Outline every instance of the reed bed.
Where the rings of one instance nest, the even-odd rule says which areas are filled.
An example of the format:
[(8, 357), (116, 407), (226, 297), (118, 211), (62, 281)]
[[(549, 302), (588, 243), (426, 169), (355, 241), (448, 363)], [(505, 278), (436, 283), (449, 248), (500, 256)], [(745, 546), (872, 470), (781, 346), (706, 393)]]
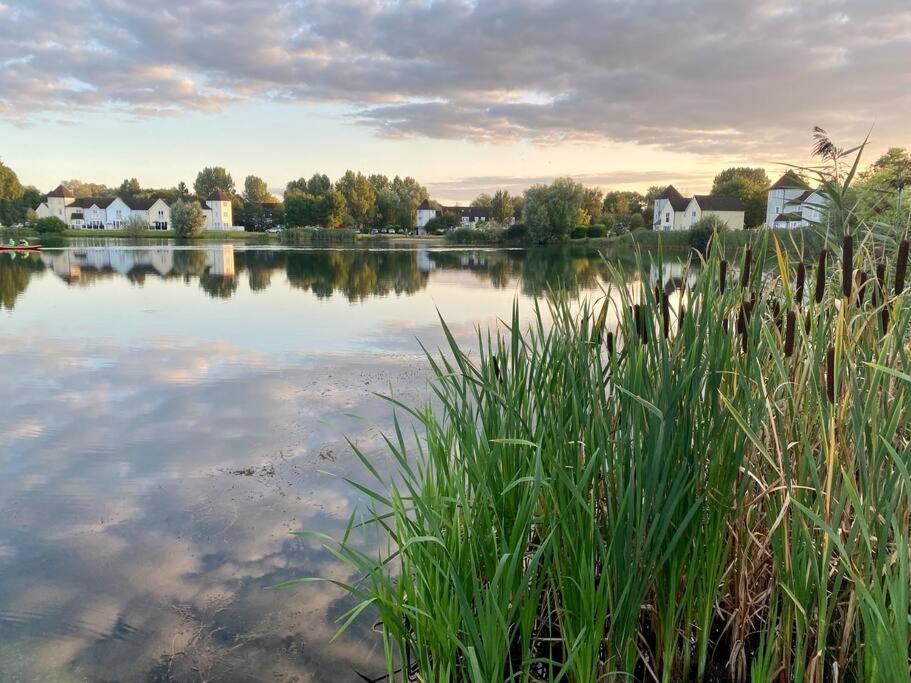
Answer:
[[(447, 329), (449, 348), (439, 356), (429, 354), (436, 408), (397, 407), (419, 424), (409, 437), (399, 422), (387, 445), (398, 467), (388, 480), (359, 452), (377, 485), (359, 488), (371, 499), (372, 512), (327, 547), (362, 578), (343, 587), (359, 599), (340, 630), (370, 607), (385, 643), (389, 680), (454, 681), (883, 681), (908, 681), (911, 607), (911, 450), (909, 328), (911, 309), (904, 287), (908, 248), (904, 241), (889, 263), (873, 239), (857, 244), (847, 237), (841, 254), (822, 255), (816, 265), (790, 262), (784, 250), (768, 245), (777, 265), (771, 272), (757, 266), (767, 253), (745, 250), (729, 265), (719, 244), (675, 293), (652, 288), (646, 276), (609, 288), (603, 299), (574, 306), (556, 294), (525, 328), (516, 310), (502, 335), (481, 336), (473, 354), (461, 349)], [(359, 551), (354, 532), (361, 524), (381, 532), (389, 546), (379, 555)]]

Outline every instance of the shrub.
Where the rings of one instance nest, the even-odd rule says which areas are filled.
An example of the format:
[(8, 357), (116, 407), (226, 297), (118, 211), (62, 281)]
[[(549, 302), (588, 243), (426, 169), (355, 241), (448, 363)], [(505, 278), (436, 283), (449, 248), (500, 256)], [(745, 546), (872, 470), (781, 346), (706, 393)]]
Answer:
[(709, 215), (703, 217), (690, 228), (688, 235), (688, 242), (690, 247), (701, 253), (705, 253), (714, 234), (719, 233), (726, 232), (728, 228), (727, 223), (714, 215)]
[(450, 213), (445, 213), (430, 219), (425, 226), (426, 232), (430, 234), (443, 234), (458, 227), (461, 223), (460, 219), (457, 215)]
[(590, 238), (601, 238), (605, 236), (606, 230), (605, 226), (597, 224), (593, 224), (588, 227), (587, 232), (587, 236)]
[(196, 202), (185, 202), (179, 200), (171, 207), (171, 219), (172, 225), (177, 235), (183, 237), (197, 237), (202, 234), (205, 218), (200, 205)]
[(137, 215), (132, 215), (126, 222), (123, 227), (124, 233), (130, 236), (141, 236), (149, 229), (148, 221)]
[(455, 244), (494, 244), (502, 241), (505, 234), (505, 230), (501, 228), (487, 224), (487, 227), (482, 228), (460, 227), (450, 231), (446, 234), (446, 241)]
[(524, 241), (528, 239), (528, 231), (527, 226), (523, 223), (516, 223), (506, 228), (504, 235), (505, 239), (511, 241)]
[(576, 225), (570, 233), (570, 239), (584, 239), (587, 235), (587, 226)]
[(32, 228), (40, 234), (58, 234), (63, 233), (66, 229), (66, 225), (63, 220), (54, 216), (36, 219), (32, 224)]
[(645, 227), (645, 222), (644, 218), (641, 213), (637, 213), (630, 216), (629, 223), (630, 230), (636, 230), (641, 229)]
[(357, 241), (358, 229), (298, 227), (285, 229), (280, 235), (281, 241), (286, 244), (307, 244), (315, 242), (324, 243), (349, 243)]

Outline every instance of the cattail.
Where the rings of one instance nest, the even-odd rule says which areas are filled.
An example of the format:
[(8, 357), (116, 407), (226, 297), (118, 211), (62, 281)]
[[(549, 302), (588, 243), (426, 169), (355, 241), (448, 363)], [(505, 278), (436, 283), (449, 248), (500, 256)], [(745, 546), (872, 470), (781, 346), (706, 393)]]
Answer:
[(909, 256), (909, 240), (903, 240), (900, 244), (897, 258), (895, 280), (895, 292), (896, 296), (901, 294), (904, 289), (905, 280)]
[(736, 324), (736, 329), (735, 327), (737, 333), (743, 335), (746, 329), (746, 322), (745, 303), (740, 306), (738, 313)]
[(666, 340), (669, 336), (670, 321), (669, 300), (669, 296), (665, 293), (662, 297), (661, 303), (662, 307), (663, 329), (663, 335)]
[(726, 282), (727, 276), (728, 264), (727, 260), (721, 260), (720, 264), (719, 283), (720, 293), (724, 293), (726, 289)]
[(858, 294), (857, 299), (857, 306), (861, 307), (865, 299), (866, 289), (868, 280), (868, 276), (865, 271), (859, 271), (856, 276), (857, 282), (857, 290)]
[(853, 271), (853, 239), (850, 234), (843, 237), (842, 252), (842, 267), (843, 271), (842, 275), (843, 293), (846, 298), (851, 298), (853, 281), (852, 275)]
[(826, 263), (826, 251), (821, 249), (818, 260), (815, 294), (815, 301), (818, 305), (822, 301), (825, 287)]
[(686, 313), (686, 309), (681, 305), (679, 309), (678, 320), (678, 329), (682, 329)]
[(723, 330), (725, 334), (727, 334), (729, 330), (729, 324), (727, 319), (724, 319), (722, 323)]
[(781, 307), (779, 301), (775, 298), (771, 299), (770, 307), (774, 323), (779, 330), (781, 329)]
[(654, 299), (656, 303), (660, 301), (661, 299), (661, 291), (658, 285), (655, 285), (654, 290)]
[(497, 380), (501, 382), (503, 381), (498, 360), (496, 356), (492, 356), (494, 371)]
[(835, 352), (834, 347), (830, 346), (827, 351), (826, 364), (826, 379), (827, 395), (830, 402), (834, 404), (835, 400)]
[(635, 325), (637, 333), (641, 342), (646, 344), (648, 341), (648, 336), (645, 322), (640, 305), (636, 304), (634, 307), (634, 313)]
[(607, 351), (609, 356), (613, 356), (614, 352), (614, 336), (613, 332), (608, 332), (606, 336), (606, 343)]
[(796, 319), (796, 315), (794, 311), (788, 311), (787, 315), (784, 352), (786, 356), (789, 357), (793, 354)]
[(806, 270), (805, 264), (801, 262), (798, 266), (797, 272), (796, 291), (796, 302), (798, 306), (802, 306), (804, 293)]
[(744, 264), (741, 280), (741, 289), (746, 289), (749, 283), (752, 258), (752, 250), (748, 248), (745, 253)]
[(889, 327), (890, 319), (889, 307), (884, 304), (881, 309), (881, 320), (882, 334), (885, 335), (888, 331)]
[(806, 334), (809, 335), (811, 328), (811, 317), (809, 312), (808, 312), (805, 318), (805, 323), (804, 325)]

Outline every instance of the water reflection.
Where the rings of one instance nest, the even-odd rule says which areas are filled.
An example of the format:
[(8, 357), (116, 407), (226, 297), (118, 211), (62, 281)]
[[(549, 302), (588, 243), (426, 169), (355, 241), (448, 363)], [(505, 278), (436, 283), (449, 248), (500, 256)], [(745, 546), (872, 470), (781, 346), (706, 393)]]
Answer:
[[(221, 245), (126, 248), (90, 244), (33, 255), (0, 254), (0, 557), (0, 680), (57, 681), (357, 681), (354, 671), (382, 674), (381, 644), (364, 618), (342, 640), (329, 644), (336, 618), (351, 606), (339, 590), (319, 583), (280, 595), (263, 588), (297, 576), (352, 578), (317, 542), (289, 537), (288, 531), (306, 528), (340, 535), (350, 513), (364, 503), (341, 478), (364, 476), (345, 439), (351, 438), (382, 471), (387, 463), (381, 433), (390, 429), (390, 406), (373, 392), (390, 392), (408, 405), (427, 400), (426, 372), (417, 338), (432, 348), (443, 343), (437, 316), (441, 312), (458, 340), (471, 344), (475, 326), (496, 325), (517, 299), (525, 316), (533, 304), (529, 297), (554, 289), (598, 296), (609, 267), (594, 250), (571, 248), (532, 250), (279, 250)], [(671, 283), (684, 274), (667, 269), (659, 276)]]

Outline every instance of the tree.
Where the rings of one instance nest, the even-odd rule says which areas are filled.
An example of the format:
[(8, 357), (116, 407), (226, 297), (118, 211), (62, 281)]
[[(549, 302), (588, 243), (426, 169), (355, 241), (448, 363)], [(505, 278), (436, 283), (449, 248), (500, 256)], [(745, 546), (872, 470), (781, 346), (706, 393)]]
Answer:
[(285, 194), (284, 204), (286, 225), (294, 227), (316, 226), (334, 228), (339, 227), (343, 224), (346, 211), (345, 199), (341, 193), (335, 190), (331, 190), (321, 195), (315, 195), (298, 190), (291, 190)]
[(567, 177), (557, 179), (550, 185), (536, 185), (526, 191), (523, 218), (533, 242), (544, 243), (561, 241), (565, 239), (576, 222), (582, 209), (584, 186)]
[(179, 181), (176, 187), (177, 191), (179, 197), (184, 198), (188, 197), (190, 193), (188, 187), (184, 181)]
[(486, 193), (482, 193), (470, 203), (472, 207), (491, 207), (493, 199), (490, 194)]
[(55, 216), (51, 216), (38, 219), (32, 222), (32, 228), (40, 234), (55, 234), (63, 233), (66, 229), (66, 225), (63, 220)]
[(245, 203), (243, 209), (241, 222), (248, 231), (261, 232), (284, 223), (284, 210), (282, 202), (272, 201), (274, 202), (250, 203)]
[(23, 223), (30, 222), (32, 217), (29, 213), (34, 213), (34, 209), (43, 201), (44, 194), (36, 188), (31, 186), (24, 187), (20, 197), (16, 199), (0, 199), (0, 225), (15, 225)]
[(199, 172), (194, 183), (194, 190), (196, 194), (200, 199), (204, 199), (216, 190), (222, 190), (233, 195), (235, 192), (235, 187), (233, 179), (224, 167), (206, 167)]
[(134, 214), (123, 224), (123, 230), (125, 234), (135, 237), (140, 236), (148, 230), (149, 226), (148, 221), (136, 214)]
[(745, 206), (745, 227), (755, 227), (760, 225), (765, 221), (768, 190), (771, 182), (763, 168), (733, 167), (724, 170), (715, 176), (711, 194), (717, 196), (726, 196), (739, 198)]
[(329, 192), (332, 188), (332, 184), (330, 178), (324, 174), (315, 173), (307, 182), (307, 192), (313, 195), (321, 195)]
[(584, 223), (592, 223), (596, 221), (603, 212), (603, 191), (599, 188), (586, 187), (584, 190), (582, 208), (588, 218)]
[(178, 200), (171, 208), (171, 222), (177, 236), (190, 238), (201, 236), (205, 219), (201, 206), (195, 201), (184, 202), (183, 200)]
[(61, 184), (70, 189), (77, 198), (88, 197), (108, 197), (116, 195), (116, 190), (105, 185), (106, 184), (83, 181), (74, 178), (74, 179), (60, 181)]
[(379, 174), (372, 174), (368, 177), (368, 181), (378, 194), (381, 190), (390, 189), (390, 182), (387, 176)]
[(857, 198), (855, 212), (858, 220), (871, 225), (876, 223), (901, 228), (905, 227), (909, 220), (906, 197), (911, 180), (911, 155), (905, 148), (891, 148), (860, 175), (859, 180), (855, 185)]
[(364, 226), (368, 221), (374, 208), (376, 193), (366, 177), (361, 173), (348, 170), (336, 184), (336, 188), (344, 197), (348, 211), (355, 223), (359, 226)]
[(395, 225), (399, 212), (399, 198), (390, 186), (376, 190), (375, 210), (371, 223), (372, 227), (380, 228)]
[(458, 215), (451, 213), (442, 213), (441, 215), (431, 218), (423, 228), (430, 234), (438, 234), (448, 232), (462, 224)]
[(426, 188), (418, 183), (414, 178), (409, 176), (403, 179), (397, 176), (392, 180), (391, 187), (398, 197), (399, 205), (395, 223), (407, 229), (411, 229), (415, 227), (416, 210), (419, 205), (429, 197)]
[(253, 175), (249, 175), (245, 178), (243, 198), (246, 202), (255, 203), (272, 203), (276, 201), (275, 197), (269, 192), (266, 182), (257, 176)]
[(514, 209), (513, 201), (507, 190), (497, 190), (490, 203), (491, 213), (491, 217), (494, 222), (504, 225), (513, 217)]
[(127, 196), (132, 197), (137, 195), (143, 191), (139, 182), (136, 178), (124, 179), (117, 191), (117, 194), (121, 196)]
[(0, 199), (5, 200), (15, 200), (20, 198), (23, 193), (23, 188), (16, 173), (9, 167), (4, 164), (0, 160)]
[(612, 191), (605, 194), (603, 204), (603, 212), (620, 216), (628, 216), (643, 212), (644, 198), (640, 193), (632, 191)]

